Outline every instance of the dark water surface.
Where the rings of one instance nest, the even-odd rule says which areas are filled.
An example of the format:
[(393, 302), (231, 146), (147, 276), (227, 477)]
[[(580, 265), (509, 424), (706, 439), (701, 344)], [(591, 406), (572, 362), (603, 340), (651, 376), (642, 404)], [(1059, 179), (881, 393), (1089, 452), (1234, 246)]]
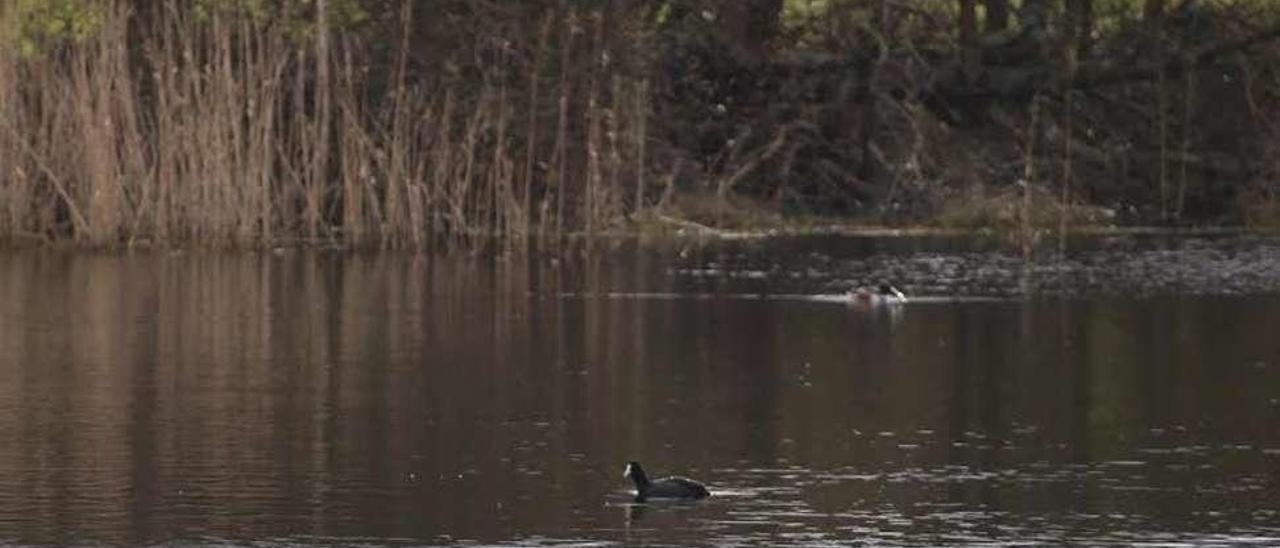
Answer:
[[(0, 544), (315, 546), (319, 545), (724, 546), (1131, 544), (1160, 545), (1280, 545), (1280, 245), (1268, 240), (1096, 241), (1078, 243), (1068, 259), (1027, 262), (978, 244), (941, 241), (812, 239), (713, 244), (620, 245), (555, 261), (304, 252), (269, 254), (7, 252), (0, 256)], [(704, 480), (716, 496), (694, 504), (633, 504), (620, 472), (634, 458), (656, 473), (675, 472)], [(918, 298), (896, 309), (867, 309), (811, 297), (882, 279), (897, 280)]]

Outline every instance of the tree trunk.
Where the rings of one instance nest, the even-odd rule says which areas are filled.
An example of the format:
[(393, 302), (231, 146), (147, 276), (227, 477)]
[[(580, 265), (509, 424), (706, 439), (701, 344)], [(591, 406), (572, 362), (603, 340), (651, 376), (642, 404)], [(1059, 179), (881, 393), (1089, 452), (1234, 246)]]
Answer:
[(881, 48), (882, 40), (887, 41), (891, 38), (886, 31), (886, 13), (888, 0), (875, 0), (869, 30), (865, 30), (862, 37), (867, 53), (860, 58), (857, 73), (860, 77), (857, 90), (857, 104), (862, 105), (862, 130), (860, 146), (860, 160), (856, 177), (864, 184), (873, 182), (879, 175), (878, 162), (875, 156), (875, 142), (879, 128), (879, 120), (876, 97), (873, 86), (884, 53)]
[(1044, 31), (1050, 19), (1050, 15), (1052, 11), (1052, 7), (1049, 0), (1024, 0), (1018, 15), (1020, 24), (1024, 29), (1033, 33)]
[(1009, 11), (1008, 0), (984, 0), (984, 5), (986, 9), (986, 15), (984, 29), (985, 34), (992, 34), (1001, 32), (1007, 29), (1009, 24)]
[(314, 153), (308, 183), (305, 218), (308, 237), (313, 241), (317, 238), (322, 220), (323, 198), (323, 189), (327, 182), (329, 160), (330, 110), (330, 52), (328, 10), (328, 0), (317, 0), (316, 5), (315, 76), (315, 118)]
[(718, 25), (738, 61), (749, 66), (760, 64), (768, 60), (771, 42), (778, 32), (783, 4), (783, 0), (721, 0), (718, 4), (716, 13)]
[(1065, 34), (1068, 42), (1067, 47), (1072, 50), (1065, 53), (1073, 57), (1082, 57), (1088, 54), (1092, 46), (1092, 39), (1095, 23), (1093, 7), (1093, 0), (1066, 0), (1063, 22)]
[(1079, 34), (1079, 41), (1077, 45), (1077, 50), (1080, 57), (1086, 57), (1092, 50), (1096, 28), (1097, 20), (1094, 8), (1094, 0), (1076, 0), (1078, 8)]
[(1163, 16), (1166, 8), (1166, 0), (1145, 0), (1143, 12), (1144, 19), (1148, 21), (1153, 21)]
[(961, 47), (963, 72), (966, 79), (973, 79), (977, 72), (979, 58), (976, 48), (976, 11), (975, 0), (959, 0), (959, 8), (958, 35)]

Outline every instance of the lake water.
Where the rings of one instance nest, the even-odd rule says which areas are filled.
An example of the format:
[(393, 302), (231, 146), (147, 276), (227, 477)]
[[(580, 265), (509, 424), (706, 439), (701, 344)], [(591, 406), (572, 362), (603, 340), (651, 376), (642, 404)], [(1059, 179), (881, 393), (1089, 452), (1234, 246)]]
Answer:
[[(569, 253), (559, 260), (324, 252), (111, 254), (11, 251), (0, 255), (0, 544), (268, 546), (485, 545), (519, 546), (732, 546), (1125, 544), (1158, 545), (1280, 545), (1280, 242), (1257, 238), (1110, 238), (1075, 242), (1067, 258), (1025, 261), (989, 243), (925, 238), (877, 240), (828, 237), (709, 243), (613, 244)], [(652, 474), (678, 473), (705, 481), (715, 495), (694, 504), (633, 503), (622, 470), (627, 460), (641, 460)], [(914, 298), (892, 309), (851, 306), (832, 298), (855, 283), (899, 282)]]

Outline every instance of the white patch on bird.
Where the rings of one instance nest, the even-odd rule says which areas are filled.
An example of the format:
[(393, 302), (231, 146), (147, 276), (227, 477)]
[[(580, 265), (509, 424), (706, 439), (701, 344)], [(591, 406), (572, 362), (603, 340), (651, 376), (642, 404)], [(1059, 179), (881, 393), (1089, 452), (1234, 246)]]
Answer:
[(631, 464), (627, 464), (626, 468), (625, 468), (623, 477), (625, 478), (629, 478), (632, 473), (632, 468)]

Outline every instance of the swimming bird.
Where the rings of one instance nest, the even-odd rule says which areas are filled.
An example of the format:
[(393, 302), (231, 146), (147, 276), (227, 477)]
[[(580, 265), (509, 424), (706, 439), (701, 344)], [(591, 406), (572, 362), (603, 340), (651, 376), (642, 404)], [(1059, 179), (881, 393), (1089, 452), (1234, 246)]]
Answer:
[(875, 287), (860, 287), (849, 291), (847, 295), (851, 303), (866, 305), (876, 305), (901, 303), (906, 301), (906, 297), (904, 293), (892, 285), (886, 284), (881, 284)]
[(704, 485), (696, 481), (682, 477), (669, 477), (650, 481), (639, 463), (631, 460), (627, 465), (624, 471), (624, 477), (632, 480), (636, 487), (635, 502), (643, 502), (650, 498), (695, 500), (710, 496), (710, 493)]

